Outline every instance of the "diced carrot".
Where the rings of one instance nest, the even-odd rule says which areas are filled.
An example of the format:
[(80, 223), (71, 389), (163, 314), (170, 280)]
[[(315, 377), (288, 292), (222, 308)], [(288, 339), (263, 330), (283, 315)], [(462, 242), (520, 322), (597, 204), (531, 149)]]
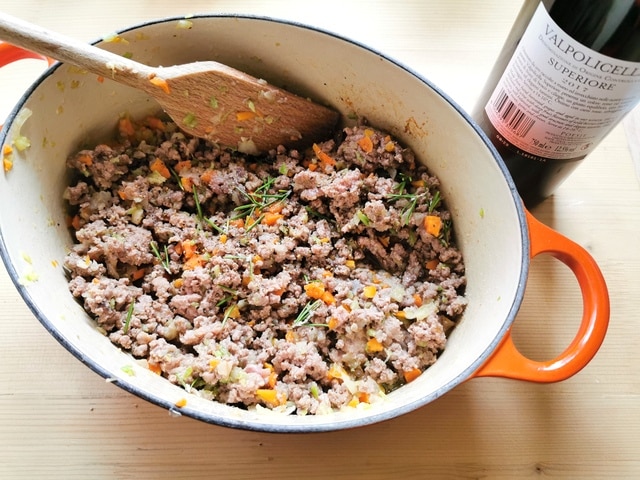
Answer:
[(345, 266), (352, 269), (355, 268), (355, 261), (351, 259), (345, 261)]
[(239, 219), (231, 220), (229, 221), (229, 225), (232, 226), (239, 228), (242, 228), (245, 224), (245, 222), (243, 218), (237, 218)]
[(415, 180), (411, 182), (411, 185), (417, 188), (424, 187), (425, 185), (425, 181), (421, 179), (417, 180)]
[(124, 117), (119, 120), (118, 125), (118, 129), (121, 136), (126, 137), (131, 137), (135, 135), (135, 129), (133, 124), (129, 118)]
[(226, 309), (225, 314), (226, 318), (238, 319), (240, 316), (240, 310), (238, 306), (234, 304)]
[(185, 259), (189, 259), (193, 257), (197, 254), (196, 243), (192, 240), (185, 240), (180, 243), (184, 257)]
[(174, 288), (181, 288), (184, 284), (184, 279), (180, 278), (178, 278), (173, 281)]
[(338, 324), (338, 320), (334, 317), (330, 317), (327, 323), (327, 325), (330, 330), (334, 330), (337, 328)]
[(391, 141), (387, 141), (387, 142), (384, 147), (385, 151), (390, 153), (394, 151), (395, 149), (395, 144)]
[(12, 146), (8, 144), (4, 144), (3, 147), (2, 151), (3, 155), (7, 156), (11, 154), (12, 154), (13, 150)]
[(283, 215), (279, 213), (274, 213), (268, 212), (266, 213), (265, 213), (261, 222), (263, 224), (270, 226), (274, 226), (278, 221), (284, 217)]
[(121, 189), (117, 191), (117, 193), (121, 200), (129, 200), (127, 193), (123, 190)]
[(180, 173), (182, 170), (191, 168), (192, 164), (190, 160), (184, 160), (177, 162), (174, 168), (175, 168), (176, 172)]
[(155, 76), (150, 79), (150, 83), (158, 87), (163, 90), (166, 94), (170, 94), (170, 89), (169, 85), (166, 80), (160, 77)]
[(202, 182), (206, 184), (210, 183), (213, 178), (214, 174), (214, 170), (210, 169), (207, 169), (202, 173), (200, 179), (201, 177)]
[(369, 352), (378, 352), (383, 351), (384, 347), (381, 342), (379, 342), (374, 336), (367, 341), (366, 347), (366, 351)]
[(10, 157), (4, 156), (2, 162), (3, 160), (3, 168), (5, 172), (9, 172), (13, 167), (13, 161)]
[(435, 237), (439, 236), (442, 226), (442, 221), (440, 217), (433, 215), (427, 215), (424, 220), (424, 226), (427, 232), (428, 233)]
[(267, 212), (272, 213), (281, 213), (283, 210), (285, 205), (283, 201), (278, 201), (269, 205), (266, 209)]
[(174, 405), (179, 408), (185, 407), (187, 404), (187, 400), (184, 398), (180, 398), (180, 399), (176, 401)]
[(225, 244), (228, 240), (228, 235), (224, 234), (221, 234), (219, 238), (220, 243)]
[(373, 142), (371, 138), (370, 137), (365, 135), (357, 142), (358, 146), (362, 149), (363, 152), (367, 153), (371, 153), (373, 150)]
[(343, 379), (346, 374), (344, 368), (339, 365), (334, 363), (330, 367), (327, 373), (327, 377), (329, 380), (336, 379)]
[(357, 397), (355, 396), (353, 396), (346, 406), (355, 407), (360, 403)]
[(367, 285), (369, 286), (365, 286), (363, 290), (363, 294), (365, 298), (370, 299), (374, 298), (377, 292), (377, 287), (374, 285)]
[(405, 314), (404, 310), (400, 310), (393, 315), (397, 316), (395, 317), (401, 320), (405, 320), (406, 318), (406, 312)]
[(285, 335), (285, 340), (290, 343), (295, 343), (298, 339), (297, 333), (292, 330), (288, 330)]
[(185, 270), (193, 270), (196, 268), (204, 265), (206, 261), (205, 257), (201, 255), (195, 255), (191, 257), (184, 263), (183, 268)]
[(318, 145), (314, 143), (312, 147), (314, 152), (319, 160), (323, 163), (327, 165), (335, 165), (336, 163), (334, 159), (325, 152), (321, 150), (321, 149)]
[(318, 164), (316, 163), (310, 163), (308, 167), (309, 170), (312, 171), (316, 171), (318, 167)]
[(77, 215), (76, 215), (72, 218), (71, 222), (71, 226), (75, 229), (73, 230), (78, 230), (81, 228), (80, 217)]
[(278, 394), (276, 390), (272, 389), (256, 389), (256, 396), (263, 402), (273, 406), (276, 406), (280, 404), (280, 399), (278, 398)]
[(276, 372), (275, 371), (271, 371), (268, 378), (268, 384), (271, 389), (275, 388), (277, 381), (278, 376)]
[(411, 382), (420, 376), (422, 372), (419, 368), (415, 368), (404, 372), (403, 373), (404, 378), (407, 383)]
[(425, 265), (427, 269), (431, 270), (436, 269), (439, 263), (438, 259), (434, 259), (427, 261)]
[(163, 160), (157, 157), (150, 163), (150, 170), (159, 174), (163, 177), (167, 179), (171, 177), (171, 174), (169, 170), (166, 166)]
[(146, 119), (146, 124), (151, 128), (157, 130), (163, 131), (165, 130), (165, 126), (164, 122), (160, 119), (154, 116), (148, 116)]
[(102, 76), (97, 76), (97, 79), (98, 83), (103, 83), (104, 81), (104, 77)]
[(135, 281), (140, 279), (144, 277), (145, 273), (145, 269), (144, 268), (140, 268), (133, 272), (132, 279)]
[(358, 401), (361, 403), (369, 403), (370, 397), (368, 393), (366, 392), (358, 392), (357, 395)]
[(256, 113), (251, 111), (241, 111), (236, 113), (236, 120), (239, 121), (244, 121), (252, 119), (256, 117)]
[(417, 307), (419, 307), (423, 304), (423, 300), (421, 296), (417, 293), (413, 295), (414, 302)]
[(325, 304), (330, 305), (331, 305), (335, 303), (335, 298), (331, 292), (325, 290), (321, 297), (321, 298)]
[(182, 188), (186, 191), (192, 191), (193, 189), (193, 181), (191, 177), (189, 177), (183, 176), (185, 177), (180, 177), (180, 182), (182, 186)]
[(148, 369), (154, 373), (158, 375), (159, 375), (162, 373), (161, 366), (158, 364), (150, 362), (148, 362), (147, 365)]
[(79, 163), (80, 163), (86, 166), (90, 166), (93, 164), (93, 160), (91, 156), (87, 154), (83, 154), (77, 157)]
[(311, 282), (304, 285), (304, 289), (306, 294), (311, 298), (316, 299), (321, 299), (325, 291), (325, 287), (323, 283), (318, 281), (314, 281), (316, 282)]

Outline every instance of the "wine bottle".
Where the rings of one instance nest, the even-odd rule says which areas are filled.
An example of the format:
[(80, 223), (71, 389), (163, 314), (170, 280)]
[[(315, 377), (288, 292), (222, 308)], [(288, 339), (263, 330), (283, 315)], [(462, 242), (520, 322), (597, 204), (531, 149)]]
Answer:
[(640, 0), (526, 0), (506, 41), (472, 115), (500, 153), (526, 206), (530, 209), (549, 196), (640, 100)]

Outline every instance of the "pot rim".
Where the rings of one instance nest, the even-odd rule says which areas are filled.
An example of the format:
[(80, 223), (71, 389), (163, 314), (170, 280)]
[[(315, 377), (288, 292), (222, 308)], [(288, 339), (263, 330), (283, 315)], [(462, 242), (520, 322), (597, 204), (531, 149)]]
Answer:
[[(201, 13), (188, 16), (173, 16), (145, 21), (117, 30), (115, 34), (123, 34), (140, 28), (186, 19), (212, 18), (254, 20), (269, 22), (319, 33), (350, 44), (375, 55), (401, 69), (434, 91), (467, 122), (489, 150), (507, 183), (514, 204), (519, 225), (522, 254), (519, 267), (520, 273), (518, 284), (508, 313), (498, 332), (484, 351), (457, 376), (439, 388), (415, 400), (378, 413), (325, 423), (301, 424), (270, 424), (266, 422), (250, 422), (228, 416), (211, 414), (186, 406), (178, 409), (171, 401), (147, 392), (143, 388), (123, 379), (114, 378), (106, 368), (90, 359), (57, 330), (52, 322), (42, 313), (24, 285), (19, 281), (20, 277), (12, 262), (0, 228), (0, 256), (13, 283), (28, 307), (41, 324), (61, 345), (81, 362), (96, 373), (129, 393), (178, 415), (182, 415), (211, 424), (238, 429), (275, 433), (315, 433), (360, 427), (392, 419), (413, 411), (435, 400), (470, 378), (489, 358), (501, 342), (512, 324), (523, 300), (530, 264), (530, 239), (525, 210), (509, 171), (497, 150), (480, 127), (462, 107), (429, 80), (398, 60), (358, 41), (325, 29), (296, 21), (260, 15), (225, 13)], [(29, 98), (39, 86), (63, 64), (57, 61), (51, 65), (28, 87), (7, 117), (0, 131), (0, 145), (4, 144), (13, 121)], [(102, 37), (90, 42), (94, 46), (104, 41)]]

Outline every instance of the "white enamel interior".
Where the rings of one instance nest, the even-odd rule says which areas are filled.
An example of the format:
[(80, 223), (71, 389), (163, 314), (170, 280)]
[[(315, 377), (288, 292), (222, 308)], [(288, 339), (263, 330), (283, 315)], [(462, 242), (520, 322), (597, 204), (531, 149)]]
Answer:
[[(102, 46), (122, 54), (130, 52), (135, 60), (154, 65), (168, 65), (198, 60), (218, 60), (299, 93), (327, 103), (347, 115), (353, 113), (367, 117), (373, 125), (387, 130), (411, 147), (441, 180), (444, 196), (454, 215), (456, 237), (466, 259), (469, 307), (439, 361), (417, 380), (388, 396), (387, 401), (369, 409), (318, 416), (260, 415), (198, 398), (139, 366), (95, 329), (93, 323), (70, 295), (61, 265), (72, 240), (66, 226), (62, 195), (66, 180), (65, 159), (71, 152), (112, 134), (117, 118), (126, 112), (135, 117), (158, 107), (141, 93), (107, 80), (98, 83), (96, 77), (64, 64), (46, 73), (15, 109), (29, 107), (34, 113), (21, 130), (33, 143), (27, 151), (17, 154), (12, 171), (0, 176), (0, 225), (4, 260), (21, 294), (45, 327), (78, 358), (121, 387), (169, 409), (182, 396), (188, 399), (182, 413), (213, 423), (242, 428), (271, 431), (322, 431), (357, 426), (397, 416), (435, 399), (471, 376), (489, 355), (510, 324), (520, 303), (528, 266), (528, 243), (523, 213), (495, 155), (461, 111), (424, 80), (394, 62), (358, 44), (307, 27), (261, 18), (217, 16), (192, 18), (193, 29), (178, 29), (176, 18), (135, 28), (121, 34), (128, 42), (110, 43)], [(0, 140), (9, 142), (13, 135), (10, 118)], [(39, 276), (36, 282), (20, 283), (32, 271)], [(134, 377), (121, 370), (124, 365), (134, 365)]]

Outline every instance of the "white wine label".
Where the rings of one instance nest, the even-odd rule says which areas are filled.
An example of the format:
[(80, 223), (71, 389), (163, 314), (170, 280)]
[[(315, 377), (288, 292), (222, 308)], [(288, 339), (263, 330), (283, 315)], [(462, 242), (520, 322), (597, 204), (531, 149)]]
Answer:
[(547, 159), (571, 159), (582, 158), (592, 151), (609, 132), (640, 100), (640, 63), (618, 60), (594, 51), (576, 41), (558, 27), (541, 2), (485, 108), (488, 118), (502, 138), (524, 152), (523, 156), (540, 157)]

